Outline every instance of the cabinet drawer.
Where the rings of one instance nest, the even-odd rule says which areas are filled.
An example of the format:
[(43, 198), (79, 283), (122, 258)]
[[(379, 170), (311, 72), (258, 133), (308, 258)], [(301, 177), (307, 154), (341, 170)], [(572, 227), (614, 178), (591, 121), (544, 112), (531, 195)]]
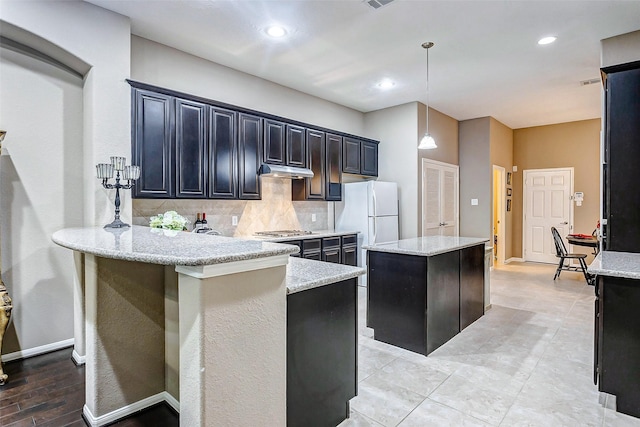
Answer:
[(297, 241), (285, 241), (280, 243), (284, 244), (293, 245), (298, 246), (298, 247), (300, 250), (300, 252), (296, 254), (292, 254), (292, 256), (297, 256), (299, 257), (302, 252), (302, 242), (299, 240), (295, 240)]
[(334, 248), (339, 248), (340, 246), (340, 241), (341, 241), (339, 236), (335, 236), (337, 237), (325, 238), (323, 240), (323, 249)]
[(331, 248), (323, 250), (323, 255), (322, 260), (326, 262), (341, 264), (341, 249), (338, 247), (334, 247), (336, 248)]
[(321, 251), (322, 239), (304, 239), (306, 240), (302, 240), (302, 248), (304, 252), (311, 251)]
[(345, 235), (347, 236), (342, 236), (342, 245), (345, 246), (352, 245), (356, 245), (357, 243), (357, 235)]

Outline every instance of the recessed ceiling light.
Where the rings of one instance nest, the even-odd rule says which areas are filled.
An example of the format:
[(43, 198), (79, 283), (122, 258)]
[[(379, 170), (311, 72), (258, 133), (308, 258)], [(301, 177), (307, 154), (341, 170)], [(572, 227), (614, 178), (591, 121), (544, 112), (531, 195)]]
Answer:
[(270, 36), (275, 38), (279, 38), (284, 36), (288, 33), (286, 31), (283, 27), (275, 25), (271, 26), (266, 29), (266, 33)]
[(539, 40), (538, 43), (540, 45), (545, 45), (550, 44), (556, 41), (557, 37), (553, 36), (547, 36), (549, 37), (544, 37)]
[(384, 79), (378, 83), (377, 86), (378, 87), (381, 89), (385, 90), (393, 88), (395, 86), (395, 82), (389, 79)]

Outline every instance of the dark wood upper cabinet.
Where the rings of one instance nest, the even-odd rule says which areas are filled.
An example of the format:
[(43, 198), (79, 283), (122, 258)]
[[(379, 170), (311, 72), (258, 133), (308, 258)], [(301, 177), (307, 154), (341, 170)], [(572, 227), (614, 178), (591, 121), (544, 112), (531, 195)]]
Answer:
[(366, 141), (362, 140), (361, 143), (360, 173), (360, 174), (370, 176), (378, 176), (378, 143), (371, 141)]
[(169, 198), (174, 197), (174, 187), (173, 136), (174, 130), (173, 97), (141, 89), (134, 89), (132, 93), (132, 163), (141, 167), (141, 175), (133, 187), (133, 196), (139, 198)]
[(344, 137), (343, 146), (343, 164), (342, 171), (346, 173), (370, 176), (378, 176), (378, 143), (373, 141), (348, 137)]
[(207, 198), (207, 186), (208, 166), (207, 161), (208, 152), (206, 126), (207, 106), (201, 103), (180, 99), (175, 99), (175, 117), (176, 141), (175, 145), (176, 159), (176, 198)]
[(288, 124), (286, 127), (286, 157), (287, 155), (286, 164), (289, 166), (306, 167), (306, 130), (304, 127)]
[(238, 150), (239, 198), (249, 200), (259, 200), (261, 197), (261, 187), (258, 172), (262, 158), (262, 119), (261, 117), (239, 112), (238, 119)]
[(238, 147), (236, 141), (236, 119), (237, 115), (234, 111), (218, 108), (210, 107), (209, 120), (209, 164), (210, 168), (209, 177), (209, 197), (219, 199), (234, 199), (238, 197)]
[(342, 171), (345, 173), (360, 174), (360, 159), (361, 155), (360, 140), (349, 137), (345, 137), (343, 143), (343, 167)]
[(313, 171), (314, 175), (312, 178), (306, 178), (302, 180), (292, 180), (292, 200), (325, 200), (325, 133), (314, 129), (306, 129), (306, 143), (307, 167)]
[(326, 174), (326, 190), (325, 199), (328, 201), (340, 201), (342, 192), (342, 145), (343, 139), (341, 136), (333, 134), (326, 134), (326, 160), (325, 164)]
[(295, 122), (202, 98), (128, 80), (132, 87), (132, 164), (141, 166), (141, 175), (133, 189), (133, 198), (160, 198), (261, 199), (261, 182), (258, 172), (262, 163), (308, 168), (314, 172), (314, 178), (292, 181), (292, 200), (318, 200), (341, 201), (342, 173), (378, 176), (378, 142), (349, 136), (334, 131), (308, 128), (304, 123)]
[(285, 147), (285, 123), (269, 119), (264, 119), (264, 162), (271, 164), (284, 165), (286, 156)]
[(604, 203), (603, 212), (607, 222), (605, 228), (605, 249), (611, 251), (640, 253), (640, 212), (637, 207), (640, 203), (640, 191), (634, 189), (640, 180), (640, 169), (636, 163), (630, 159), (640, 159), (640, 144), (638, 138), (640, 132), (640, 61), (631, 65), (631, 69), (623, 66), (621, 70), (616, 67), (602, 69), (606, 73), (605, 112), (605, 162), (603, 188), (604, 192), (603, 197)]

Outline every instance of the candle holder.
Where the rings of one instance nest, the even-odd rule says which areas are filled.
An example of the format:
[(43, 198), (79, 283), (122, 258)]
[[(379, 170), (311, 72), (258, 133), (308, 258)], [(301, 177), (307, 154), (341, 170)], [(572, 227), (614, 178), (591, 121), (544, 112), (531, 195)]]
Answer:
[[(104, 226), (104, 228), (117, 228), (130, 227), (130, 225), (125, 223), (120, 220), (120, 200), (119, 189), (130, 189), (134, 186), (134, 181), (140, 177), (140, 166), (125, 166), (126, 161), (126, 157), (110, 156), (111, 163), (101, 163), (96, 165), (97, 173), (97, 178), (102, 180), (102, 186), (106, 189), (116, 189), (115, 204), (115, 218), (113, 222)], [(114, 177), (115, 170), (115, 184), (108, 183), (108, 180)], [(127, 184), (120, 184), (121, 174), (122, 172), (122, 179), (127, 180)]]

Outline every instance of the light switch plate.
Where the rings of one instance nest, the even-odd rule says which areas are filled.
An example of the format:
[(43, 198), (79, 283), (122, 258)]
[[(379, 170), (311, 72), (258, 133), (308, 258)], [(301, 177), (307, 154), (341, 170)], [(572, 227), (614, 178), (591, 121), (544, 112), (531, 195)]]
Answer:
[(316, 220), (316, 215), (314, 212), (311, 216), (312, 223), (313, 222), (317, 221)]
[(471, 199), (471, 205), (473, 206), (477, 206), (478, 204), (478, 199)]
[(237, 226), (238, 224), (238, 217), (236, 216), (232, 216), (232, 224), (233, 226)]

